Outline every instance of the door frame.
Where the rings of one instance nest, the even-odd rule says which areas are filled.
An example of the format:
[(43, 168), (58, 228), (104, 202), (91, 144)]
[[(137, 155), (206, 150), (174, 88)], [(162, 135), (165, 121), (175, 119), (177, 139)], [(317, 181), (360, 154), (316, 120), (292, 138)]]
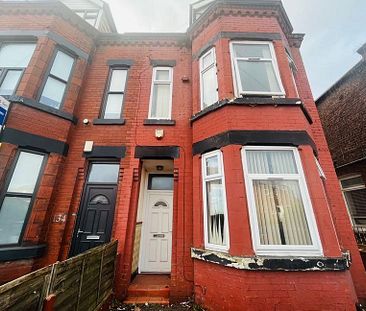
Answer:
[[(141, 267), (145, 253), (143, 246), (145, 235), (146, 226), (145, 225), (145, 220), (148, 219), (148, 192), (150, 191), (166, 193), (171, 193), (173, 198), (172, 203), (172, 214), (171, 218), (172, 222), (172, 240), (171, 251), (172, 253), (173, 242), (174, 208), (174, 181), (173, 182), (173, 190), (148, 190), (149, 180), (149, 175), (171, 175), (173, 179), (174, 179), (173, 173), (155, 171), (157, 172), (146, 172), (144, 180), (142, 184), (144, 188), (141, 194), (143, 195), (142, 204), (142, 221), (141, 234), (139, 254), (138, 269), (138, 274), (169, 274), (172, 272), (163, 272), (165, 271), (157, 272), (147, 272), (141, 271)], [(172, 255), (171, 260), (172, 262)]]
[[(75, 256), (76, 245), (77, 237), (77, 232), (80, 226), (83, 214), (85, 214), (84, 204), (87, 199), (87, 188), (89, 185), (94, 186), (101, 186), (99, 187), (108, 186), (115, 186), (116, 190), (113, 210), (113, 214), (111, 228), (110, 238), (112, 237), (112, 233), (114, 221), (115, 212), (117, 201), (119, 180), (120, 170), (120, 165), (121, 165), (119, 161), (114, 161), (108, 160), (98, 159), (96, 160), (90, 160), (87, 165), (87, 173), (84, 180), (83, 185), (82, 193), (81, 194), (79, 206), (77, 211), (75, 224), (74, 224), (72, 236), (70, 248), (68, 256), (69, 258)], [(119, 171), (118, 178), (116, 183), (99, 183), (95, 182), (89, 183), (88, 181), (91, 170), (93, 164), (119, 164)]]

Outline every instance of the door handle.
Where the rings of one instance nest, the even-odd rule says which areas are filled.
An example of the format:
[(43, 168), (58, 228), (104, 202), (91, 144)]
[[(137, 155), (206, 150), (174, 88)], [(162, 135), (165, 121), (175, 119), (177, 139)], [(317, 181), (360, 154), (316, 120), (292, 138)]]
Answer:
[(153, 237), (156, 238), (164, 238), (165, 236), (165, 234), (153, 234)]
[(83, 231), (79, 229), (78, 228), (77, 237), (78, 238), (80, 233), (84, 233), (84, 231)]

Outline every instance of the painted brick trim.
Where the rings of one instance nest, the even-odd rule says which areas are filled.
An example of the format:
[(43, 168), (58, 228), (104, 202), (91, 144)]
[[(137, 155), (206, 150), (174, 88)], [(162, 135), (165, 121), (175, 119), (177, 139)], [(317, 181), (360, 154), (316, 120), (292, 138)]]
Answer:
[(191, 248), (191, 257), (203, 261), (241, 270), (266, 271), (343, 271), (348, 270), (350, 266), (350, 262), (346, 256), (338, 258), (318, 257), (281, 257), (277, 258), (273, 257), (242, 257), (232, 256), (228, 254), (219, 252), (200, 249), (195, 248)]
[(93, 125), (124, 125), (126, 123), (125, 119), (121, 118), (123, 119), (94, 119), (93, 121)]
[(274, 145), (289, 146), (310, 145), (317, 155), (317, 149), (314, 142), (306, 131), (262, 131), (240, 130), (235, 131), (228, 131), (200, 141), (193, 144), (193, 155), (201, 154), (230, 145)]
[(135, 154), (134, 157), (136, 158), (149, 159), (147, 158), (154, 159), (170, 159), (179, 158), (180, 154), (180, 151), (178, 146), (136, 146), (135, 150)]
[(118, 158), (116, 159), (124, 158), (125, 156), (126, 151), (126, 147), (124, 146), (94, 146), (92, 152), (85, 152), (83, 153), (83, 157), (88, 158)]
[(156, 67), (160, 66), (167, 67), (175, 67), (176, 65), (176, 60), (151, 60), (150, 62), (151, 66)]
[(69, 147), (67, 143), (57, 140), (25, 132), (19, 130), (6, 127), (4, 131), (2, 132), (0, 141), (26, 148), (37, 149), (35, 150), (50, 153), (56, 153), (65, 156), (67, 155)]
[(236, 98), (232, 100), (227, 100), (227, 99), (219, 101), (216, 103), (207, 107), (191, 117), (191, 123), (199, 119), (213, 111), (215, 111), (229, 105), (236, 105), (240, 106), (244, 105), (251, 106), (272, 105), (277, 106), (277, 105), (286, 106), (299, 106), (304, 114), (309, 124), (314, 123), (308, 111), (300, 99), (282, 98), (274, 98), (268, 97), (270, 98), (256, 97), (244, 97), (240, 98)]
[(173, 126), (177, 123), (176, 122), (175, 120), (167, 120), (151, 119), (145, 119), (144, 121), (144, 125), (158, 125)]
[(126, 67), (131, 67), (133, 65), (134, 61), (130, 59), (112, 59), (107, 61), (107, 65), (111, 67), (117, 66)]

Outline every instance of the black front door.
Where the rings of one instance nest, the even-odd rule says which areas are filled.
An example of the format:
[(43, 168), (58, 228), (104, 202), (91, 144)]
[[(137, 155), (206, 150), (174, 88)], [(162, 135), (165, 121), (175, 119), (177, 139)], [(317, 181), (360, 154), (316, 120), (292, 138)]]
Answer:
[(85, 185), (83, 198), (80, 207), (76, 226), (74, 232), (73, 242), (70, 255), (76, 255), (96, 246), (109, 242), (111, 238), (116, 197), (119, 165), (111, 163), (93, 163), (87, 181)]

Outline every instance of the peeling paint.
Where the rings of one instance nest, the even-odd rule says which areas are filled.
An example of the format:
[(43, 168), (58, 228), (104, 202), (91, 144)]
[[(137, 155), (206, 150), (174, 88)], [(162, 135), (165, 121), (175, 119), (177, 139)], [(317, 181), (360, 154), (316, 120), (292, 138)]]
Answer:
[(336, 258), (320, 257), (251, 257), (239, 257), (220, 252), (191, 248), (191, 255), (192, 258), (216, 264), (241, 270), (281, 271), (344, 271), (348, 269), (351, 264), (346, 256)]

